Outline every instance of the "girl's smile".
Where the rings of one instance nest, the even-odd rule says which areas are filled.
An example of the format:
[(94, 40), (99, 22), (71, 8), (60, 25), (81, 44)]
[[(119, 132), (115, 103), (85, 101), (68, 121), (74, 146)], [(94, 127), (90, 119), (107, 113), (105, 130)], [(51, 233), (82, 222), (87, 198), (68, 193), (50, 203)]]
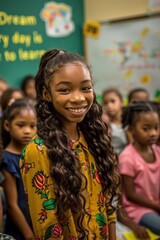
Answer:
[(74, 114), (77, 115), (83, 114), (85, 111), (86, 107), (82, 107), (80, 108), (67, 108), (67, 110), (68, 110)]
[(56, 72), (53, 78), (49, 84), (50, 90), (49, 94), (45, 89), (43, 93), (45, 99), (47, 96), (60, 116), (61, 119), (66, 129), (71, 125), (76, 126), (76, 124), (82, 121), (92, 105), (94, 96), (93, 95), (93, 86), (90, 74), (88, 70), (82, 63), (78, 62), (74, 62), (66, 64)]

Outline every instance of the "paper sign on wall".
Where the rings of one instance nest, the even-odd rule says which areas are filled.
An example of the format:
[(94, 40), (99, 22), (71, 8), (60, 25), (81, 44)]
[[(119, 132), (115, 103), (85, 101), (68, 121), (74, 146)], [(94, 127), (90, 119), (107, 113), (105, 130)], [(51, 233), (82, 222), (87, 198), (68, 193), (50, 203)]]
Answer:
[(92, 37), (97, 37), (99, 36), (100, 28), (100, 24), (97, 22), (95, 22), (91, 21), (93, 22), (89, 21), (91, 22), (86, 22), (86, 25), (85, 23), (83, 31), (84, 35)]
[(45, 21), (45, 25), (46, 31), (47, 36), (54, 37), (64, 37), (69, 35), (75, 30), (75, 26), (73, 21), (72, 18), (72, 10), (71, 6), (68, 5), (63, 3), (49, 2), (47, 2), (42, 10), (40, 14), (41, 18)]

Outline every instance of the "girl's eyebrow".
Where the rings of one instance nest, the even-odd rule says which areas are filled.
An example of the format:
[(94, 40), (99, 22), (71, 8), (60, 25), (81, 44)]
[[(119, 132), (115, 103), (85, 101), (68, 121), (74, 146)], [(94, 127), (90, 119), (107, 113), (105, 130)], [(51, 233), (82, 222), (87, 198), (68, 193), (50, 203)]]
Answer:
[[(73, 84), (71, 82), (67, 81), (62, 81), (56, 84), (56, 86), (59, 86), (61, 84), (69, 84), (67, 85)], [(84, 83), (91, 82), (92, 84), (92, 80), (91, 80), (87, 79), (89, 80), (84, 80), (80, 83)]]

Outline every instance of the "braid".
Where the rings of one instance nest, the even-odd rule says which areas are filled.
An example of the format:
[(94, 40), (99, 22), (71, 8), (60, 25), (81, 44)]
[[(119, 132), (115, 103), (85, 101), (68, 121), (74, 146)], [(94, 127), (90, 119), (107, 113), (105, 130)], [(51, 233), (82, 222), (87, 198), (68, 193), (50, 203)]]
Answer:
[(152, 111), (157, 112), (156, 108), (153, 103), (154, 102), (148, 101), (143, 101), (139, 102), (136, 102), (132, 104), (131, 104), (126, 107), (125, 108), (122, 115), (122, 123), (123, 127), (129, 126), (127, 125), (133, 126), (134, 122), (135, 123), (137, 115), (138, 115), (143, 112), (148, 112)]
[(120, 183), (120, 180), (118, 170), (117, 172), (118, 166), (118, 159), (116, 154), (114, 153), (113, 148), (111, 145), (111, 140), (108, 134), (108, 128), (101, 120), (102, 112), (102, 108), (94, 98), (94, 102), (90, 110), (87, 114), (84, 120), (80, 123), (80, 127), (84, 135), (86, 140), (88, 143), (90, 151), (95, 158), (97, 167), (99, 172), (99, 176), (102, 184), (103, 190), (103, 192), (108, 192), (111, 197), (108, 203), (109, 205), (113, 205), (112, 204), (113, 197), (119, 197), (119, 190), (117, 190)]

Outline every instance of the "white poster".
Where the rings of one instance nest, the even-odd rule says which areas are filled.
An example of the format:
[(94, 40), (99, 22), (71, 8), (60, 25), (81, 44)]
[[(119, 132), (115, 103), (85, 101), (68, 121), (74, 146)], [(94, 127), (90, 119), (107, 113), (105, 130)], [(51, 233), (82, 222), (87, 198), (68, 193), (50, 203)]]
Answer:
[(106, 24), (102, 25), (99, 37), (96, 39), (86, 36), (86, 53), (87, 59), (92, 71), (95, 84), (95, 89), (97, 94), (100, 96), (104, 88), (111, 87), (117, 87), (121, 92), (125, 98), (130, 90), (136, 87), (143, 87), (148, 90), (152, 99), (156, 96), (160, 90), (160, 17), (152, 17), (148, 18), (144, 18)]

